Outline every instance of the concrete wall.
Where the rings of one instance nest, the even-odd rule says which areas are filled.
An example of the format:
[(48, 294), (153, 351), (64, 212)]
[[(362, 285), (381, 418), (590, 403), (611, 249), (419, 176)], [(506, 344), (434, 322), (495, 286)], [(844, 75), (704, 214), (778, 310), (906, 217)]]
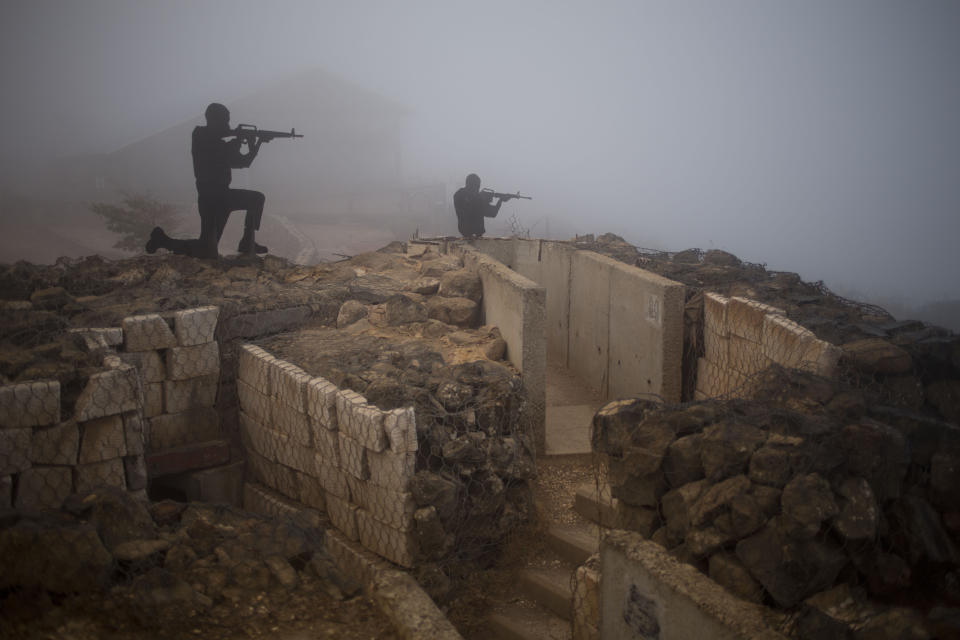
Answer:
[(534, 433), (537, 451), (545, 450), (546, 360), (547, 335), (544, 329), (546, 294), (545, 289), (473, 247), (463, 244), (451, 245), (451, 250), (463, 260), (464, 266), (477, 272), (481, 279), (483, 287), (482, 309), (485, 323), (497, 325), (507, 345), (506, 357), (520, 371), (529, 406), (527, 413), (528, 426)]
[(774, 363), (789, 368), (796, 368), (827, 377), (835, 376), (840, 349), (818, 338), (810, 331), (785, 317), (784, 310), (742, 297), (729, 298), (715, 293), (706, 293), (704, 297), (704, 356), (698, 360), (696, 400), (726, 395), (734, 397), (749, 397), (754, 393), (755, 375)]
[(414, 502), (406, 486), (414, 474), (417, 445), (414, 407), (382, 411), (354, 392), (340, 389), (322, 377), (312, 377), (303, 370), (252, 345), (242, 345), (239, 355), (238, 388), (242, 445), (246, 452), (249, 481), (244, 487), (244, 507), (273, 516), (299, 507), (290, 507), (286, 500), (326, 512), (335, 526), (350, 540), (359, 541), (364, 547), (400, 565), (411, 568), (415, 563), (416, 543), (413, 537)]
[(680, 402), (681, 386), (684, 288), (681, 284), (593, 252), (579, 251), (563, 242), (515, 239), (477, 239), (474, 247), (546, 288), (546, 316), (547, 350), (550, 358), (568, 367), (604, 399), (653, 394), (669, 402)]
[(783, 636), (767, 627), (763, 618), (763, 608), (736, 598), (691, 566), (678, 562), (661, 546), (645, 539), (639, 534), (622, 531), (612, 531), (601, 540), (600, 559), (600, 638), (656, 638), (660, 640), (716, 639), (783, 640)]

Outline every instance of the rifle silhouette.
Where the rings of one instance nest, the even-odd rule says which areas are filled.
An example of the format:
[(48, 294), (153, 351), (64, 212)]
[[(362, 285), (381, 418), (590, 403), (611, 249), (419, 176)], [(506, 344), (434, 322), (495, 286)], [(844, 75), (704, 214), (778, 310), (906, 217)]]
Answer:
[(239, 124), (235, 129), (224, 135), (224, 137), (235, 137), (241, 140), (246, 140), (252, 142), (258, 139), (265, 143), (275, 138), (301, 138), (304, 136), (295, 133), (295, 129), (291, 128), (290, 132), (275, 131), (260, 129), (253, 125), (245, 124)]
[(501, 193), (493, 191), (492, 189), (485, 188), (481, 190), (481, 194), (489, 201), (494, 198), (498, 198), (505, 202), (511, 199), (525, 199), (532, 200), (532, 197), (520, 195), (519, 190), (516, 194), (506, 193)]

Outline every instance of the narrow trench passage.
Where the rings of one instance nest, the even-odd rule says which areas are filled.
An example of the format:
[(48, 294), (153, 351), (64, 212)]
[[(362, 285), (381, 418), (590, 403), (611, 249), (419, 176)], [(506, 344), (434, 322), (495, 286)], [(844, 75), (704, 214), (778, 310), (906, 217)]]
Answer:
[(593, 414), (604, 404), (599, 395), (591, 390), (589, 386), (559, 361), (550, 359), (547, 363), (546, 374), (546, 455), (586, 454), (590, 453), (590, 430)]

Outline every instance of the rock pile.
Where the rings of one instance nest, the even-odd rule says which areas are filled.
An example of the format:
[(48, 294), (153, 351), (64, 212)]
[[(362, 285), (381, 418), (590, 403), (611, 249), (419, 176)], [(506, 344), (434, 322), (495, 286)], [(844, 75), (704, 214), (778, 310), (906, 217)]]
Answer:
[[(143, 634), (162, 627), (169, 637), (198, 632), (198, 628), (208, 626), (241, 635), (244, 627), (266, 627), (303, 615), (303, 611), (293, 612), (288, 603), (304, 599), (315, 612), (326, 604), (356, 595), (360, 588), (342, 575), (326, 552), (317, 514), (304, 513), (298, 519), (269, 520), (232, 508), (195, 503), (189, 505), (167, 501), (145, 505), (121, 490), (105, 489), (69, 497), (61, 511), (7, 514), (0, 522), (0, 553), (5, 571), (0, 572), (0, 604), (14, 628), (28, 610), (35, 619), (24, 619), (22, 631), (39, 632), (43, 626), (63, 623), (50, 601), (51, 596), (78, 617), (87, 611), (113, 629)], [(17, 593), (34, 601), (28, 608)], [(259, 611), (276, 600), (276, 609)], [(255, 622), (249, 616), (255, 611), (261, 618)]]
[(871, 597), (929, 608), (960, 606), (960, 428), (916, 413), (873, 403), (861, 390), (842, 390), (813, 376), (771, 367), (763, 376), (760, 395), (765, 402), (738, 400), (725, 403), (702, 403), (670, 410), (642, 400), (612, 402), (600, 410), (594, 418), (593, 447), (609, 457), (608, 475), (622, 526), (639, 531), (701, 569), (739, 597), (790, 609), (839, 583), (864, 586)]

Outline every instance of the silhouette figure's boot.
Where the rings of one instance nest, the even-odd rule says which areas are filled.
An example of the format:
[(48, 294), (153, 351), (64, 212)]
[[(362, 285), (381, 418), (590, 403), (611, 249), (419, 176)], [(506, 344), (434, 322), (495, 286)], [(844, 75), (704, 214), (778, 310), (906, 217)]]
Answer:
[(256, 243), (254, 239), (254, 231), (251, 229), (245, 229), (244, 234), (238, 246), (238, 252), (244, 254), (256, 254), (267, 253), (268, 249), (266, 246)]

